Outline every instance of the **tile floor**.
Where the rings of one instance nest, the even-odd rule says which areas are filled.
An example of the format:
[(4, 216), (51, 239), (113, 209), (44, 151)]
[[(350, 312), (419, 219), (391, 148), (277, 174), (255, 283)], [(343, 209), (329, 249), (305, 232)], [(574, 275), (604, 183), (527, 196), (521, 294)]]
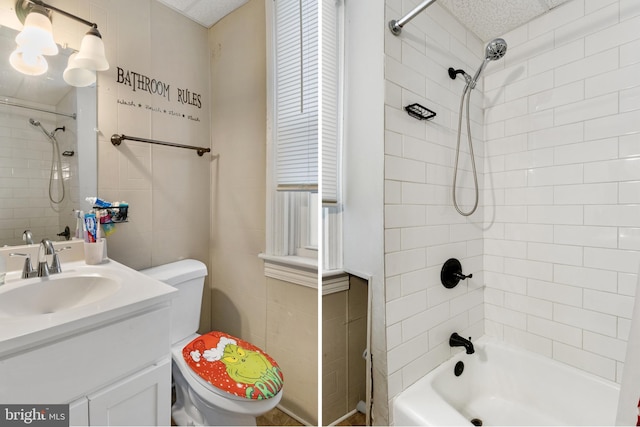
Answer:
[[(257, 426), (304, 426), (302, 424), (279, 409), (275, 407), (274, 409), (256, 419)], [(357, 412), (356, 413), (338, 424), (338, 426), (365, 426), (365, 421), (366, 419), (364, 414)], [(175, 400), (175, 391), (172, 389), (172, 404)], [(171, 423), (172, 426), (176, 426), (172, 418)]]
[[(277, 408), (276, 408), (266, 414), (257, 418), (257, 426), (301, 426), (303, 425)], [(348, 418), (337, 424), (337, 426), (365, 426), (365, 421), (366, 419), (364, 414), (358, 412)]]
[(302, 426), (304, 425), (277, 408), (274, 409), (265, 414), (261, 416), (257, 417), (256, 422), (258, 426)]
[(336, 425), (339, 426), (365, 426), (366, 424), (366, 415), (359, 412), (356, 412), (356, 413)]

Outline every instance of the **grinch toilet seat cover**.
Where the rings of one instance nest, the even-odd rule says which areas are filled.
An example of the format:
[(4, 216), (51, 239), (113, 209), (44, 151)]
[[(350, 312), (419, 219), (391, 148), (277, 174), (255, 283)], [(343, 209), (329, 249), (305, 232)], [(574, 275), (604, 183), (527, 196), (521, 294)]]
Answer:
[(182, 351), (184, 360), (193, 371), (208, 383), (217, 388), (231, 394), (248, 399), (254, 399), (259, 400), (274, 397), (281, 389), (283, 385), (283, 375), (277, 363), (262, 350), (250, 343), (222, 332), (214, 331), (197, 337), (184, 347)]

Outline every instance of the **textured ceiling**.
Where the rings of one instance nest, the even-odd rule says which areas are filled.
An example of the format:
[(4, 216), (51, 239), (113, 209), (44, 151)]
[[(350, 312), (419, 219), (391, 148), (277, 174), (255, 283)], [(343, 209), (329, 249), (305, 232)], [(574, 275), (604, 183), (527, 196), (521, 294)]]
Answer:
[[(481, 40), (486, 41), (512, 30), (568, 0), (436, 0), (448, 10), (467, 28), (477, 35)], [(222, 18), (245, 3), (249, 0), (157, 0), (207, 28), (209, 28)]]
[(207, 28), (209, 28), (222, 18), (234, 10), (245, 4), (249, 0), (157, 0)]
[(448, 10), (468, 29), (474, 33), (485, 42), (516, 28), (568, 0), (438, 0), (436, 1)]

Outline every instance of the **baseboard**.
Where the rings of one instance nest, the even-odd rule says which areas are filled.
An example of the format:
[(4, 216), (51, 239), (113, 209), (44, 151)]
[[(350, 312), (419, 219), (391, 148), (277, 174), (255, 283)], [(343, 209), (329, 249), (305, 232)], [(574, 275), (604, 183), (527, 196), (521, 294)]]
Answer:
[(296, 414), (281, 405), (276, 405), (278, 406), (276, 407), (289, 416), (293, 418), (306, 426), (315, 426), (318, 424), (316, 423), (312, 423), (300, 417)]
[(357, 409), (353, 409), (353, 410), (341, 417), (329, 424), (327, 425), (329, 426), (333, 426), (345, 420), (353, 415), (358, 412)]

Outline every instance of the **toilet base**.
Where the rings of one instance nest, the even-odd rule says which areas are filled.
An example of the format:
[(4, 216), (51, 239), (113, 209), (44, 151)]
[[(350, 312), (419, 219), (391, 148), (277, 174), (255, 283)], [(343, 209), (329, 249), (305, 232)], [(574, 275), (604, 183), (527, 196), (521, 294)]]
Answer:
[(173, 420), (178, 426), (256, 426), (256, 418), (249, 414), (232, 413), (221, 408), (215, 407), (205, 402), (190, 388), (185, 386), (186, 383), (182, 374), (174, 364), (172, 367), (176, 397), (175, 402), (172, 406), (171, 412)]
[[(179, 426), (198, 426), (221, 425), (229, 426), (236, 425), (256, 426), (256, 419), (250, 416), (239, 416), (236, 414), (227, 417), (228, 414), (215, 414), (215, 423), (211, 422), (205, 422), (200, 421), (202, 418), (201, 413), (195, 418), (190, 415), (184, 407), (178, 407), (175, 405), (172, 406), (172, 418), (175, 424)], [(238, 418), (246, 418), (246, 421), (242, 421)]]

